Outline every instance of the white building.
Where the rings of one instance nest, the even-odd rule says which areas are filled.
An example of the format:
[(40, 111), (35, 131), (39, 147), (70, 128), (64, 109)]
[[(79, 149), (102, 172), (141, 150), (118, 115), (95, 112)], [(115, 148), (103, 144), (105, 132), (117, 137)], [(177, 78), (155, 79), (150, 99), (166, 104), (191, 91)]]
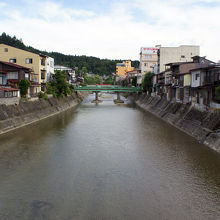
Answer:
[(157, 55), (159, 48), (157, 47), (141, 47), (140, 54), (140, 66), (141, 74), (144, 75), (148, 72), (154, 72), (156, 65), (157, 67), (158, 61), (158, 55)]
[(46, 77), (48, 82), (52, 77), (52, 76), (54, 73), (54, 58), (48, 57), (46, 57)]
[(169, 63), (180, 62), (188, 62), (192, 61), (192, 57), (201, 55), (200, 54), (200, 46), (184, 45), (182, 45), (178, 47), (159, 47), (158, 56), (158, 66), (157, 73), (161, 73), (161, 72), (165, 71), (165, 65)]

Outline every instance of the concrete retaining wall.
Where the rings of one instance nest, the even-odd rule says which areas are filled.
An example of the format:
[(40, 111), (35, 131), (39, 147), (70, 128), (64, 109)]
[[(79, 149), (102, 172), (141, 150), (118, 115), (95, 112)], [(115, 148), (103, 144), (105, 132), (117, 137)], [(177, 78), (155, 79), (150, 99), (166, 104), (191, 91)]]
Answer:
[(0, 134), (2, 134), (18, 128), (26, 125), (43, 119), (59, 113), (75, 106), (80, 103), (83, 98), (83, 96), (79, 94), (77, 96), (76, 94), (61, 98), (54, 98), (52, 97), (47, 100), (38, 100), (34, 101), (20, 102), (19, 105), (0, 105)]
[(131, 97), (135, 102), (138, 106), (145, 110), (150, 112), (176, 127), (180, 129), (185, 132), (191, 136), (195, 137), (199, 142), (204, 144), (208, 146), (214, 150), (220, 153), (220, 111), (201, 111), (192, 107), (192, 106), (180, 103), (173, 103), (168, 101), (164, 98), (147, 96), (148, 95), (141, 95), (139, 96)]

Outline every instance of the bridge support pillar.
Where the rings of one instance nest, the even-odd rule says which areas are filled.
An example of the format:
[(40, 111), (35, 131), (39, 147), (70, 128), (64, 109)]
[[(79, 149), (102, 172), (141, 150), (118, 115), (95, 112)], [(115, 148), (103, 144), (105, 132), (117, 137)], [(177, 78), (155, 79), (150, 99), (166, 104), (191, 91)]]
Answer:
[(92, 101), (92, 103), (101, 103), (102, 101), (98, 99), (98, 92), (96, 90), (95, 95), (95, 100)]
[(117, 92), (117, 99), (113, 100), (115, 101), (113, 102), (117, 104), (118, 103), (124, 103), (124, 101), (120, 99), (120, 94), (121, 93)]

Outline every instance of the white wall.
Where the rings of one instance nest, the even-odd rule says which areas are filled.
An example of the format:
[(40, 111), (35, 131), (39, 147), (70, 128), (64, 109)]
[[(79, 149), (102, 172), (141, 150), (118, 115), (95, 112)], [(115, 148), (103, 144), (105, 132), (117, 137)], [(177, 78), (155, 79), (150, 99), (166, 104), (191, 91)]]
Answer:
[(183, 45), (179, 47), (161, 47), (160, 50), (160, 67), (159, 72), (165, 71), (165, 64), (171, 63), (174, 62), (188, 62), (193, 60), (191, 58), (194, 56), (199, 56), (200, 54), (200, 47), (198, 46), (188, 46)]
[(49, 77), (54, 74), (54, 58), (48, 57), (46, 59), (46, 67), (47, 81), (51, 78)]
[[(193, 71), (191, 74), (191, 87), (199, 87), (200, 85), (200, 81), (201, 75), (200, 71)], [(196, 75), (200, 77), (197, 77), (197, 79), (196, 79)]]

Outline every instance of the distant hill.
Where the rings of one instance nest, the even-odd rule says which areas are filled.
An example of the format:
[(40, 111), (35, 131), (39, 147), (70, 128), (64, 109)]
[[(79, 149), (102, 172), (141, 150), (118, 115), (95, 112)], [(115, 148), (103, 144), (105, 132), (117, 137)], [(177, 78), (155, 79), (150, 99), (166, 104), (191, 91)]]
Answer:
[[(89, 56), (85, 56), (67, 55), (57, 52), (52, 52), (42, 51), (34, 48), (30, 46), (26, 46), (21, 39), (17, 39), (16, 36), (11, 37), (11, 36), (3, 32), (1, 36), (0, 37), (0, 43), (3, 43), (14, 47), (32, 52), (44, 54), (54, 58), (56, 64), (67, 66), (72, 68), (77, 67), (78, 67), (81, 71), (82, 67), (86, 67), (89, 73), (90, 72), (95, 74), (104, 75), (109, 75), (113, 72), (115, 72), (115, 67), (117, 62), (123, 62), (120, 60), (116, 60), (102, 59), (95, 57)], [(132, 66), (136, 67), (137, 69), (139, 66), (139, 61), (132, 61)]]

